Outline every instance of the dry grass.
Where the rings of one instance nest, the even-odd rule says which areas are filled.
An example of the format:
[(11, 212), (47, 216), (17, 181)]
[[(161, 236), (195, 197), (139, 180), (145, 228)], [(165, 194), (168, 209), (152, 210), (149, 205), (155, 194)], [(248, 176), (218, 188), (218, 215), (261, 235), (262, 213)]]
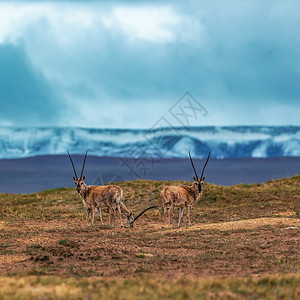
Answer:
[[(193, 226), (187, 228), (185, 216), (182, 228), (175, 227), (178, 215), (174, 212), (174, 226), (162, 223), (159, 210), (150, 211), (137, 221), (134, 229), (104, 226), (100, 225), (98, 219), (94, 227), (87, 227), (85, 223), (85, 214), (81, 201), (73, 189), (58, 189), (27, 195), (1, 194), (0, 199), (0, 293), (0, 299), (53, 299), (57, 298), (66, 299), (91, 299), (151, 299), (169, 298), (174, 299), (217, 299), (221, 298), (236, 299), (246, 298), (255, 299), (299, 299), (300, 241), (300, 176), (260, 184), (226, 187), (206, 184), (203, 196), (192, 210)], [(159, 194), (162, 188), (172, 182), (138, 181), (119, 183), (124, 190), (126, 206), (136, 214), (141, 210), (150, 205), (160, 204)], [(107, 213), (103, 216), (107, 221)]]
[(171, 299), (279, 299), (299, 299), (300, 295), (300, 275), (293, 274), (285, 276), (263, 276), (259, 278), (247, 277), (249, 278), (218, 278), (200, 279), (181, 277), (174, 279), (168, 279), (160, 277), (146, 276), (119, 280), (91, 278), (76, 278), (44, 277), (8, 278), (10, 277), (0, 278), (0, 299), (99, 299)]
[(276, 228), (278, 226), (285, 226), (289, 229), (293, 229), (293, 227), (298, 227), (300, 230), (300, 219), (290, 218), (278, 218), (264, 217), (266, 218), (261, 218), (241, 220), (228, 222), (197, 225), (193, 225), (188, 227), (183, 227), (176, 229), (171, 229), (167, 231), (166, 230), (162, 233), (167, 234), (171, 232), (185, 232), (189, 231), (210, 230), (231, 231), (244, 230), (242, 229), (249, 230), (255, 230), (263, 226), (272, 226)]

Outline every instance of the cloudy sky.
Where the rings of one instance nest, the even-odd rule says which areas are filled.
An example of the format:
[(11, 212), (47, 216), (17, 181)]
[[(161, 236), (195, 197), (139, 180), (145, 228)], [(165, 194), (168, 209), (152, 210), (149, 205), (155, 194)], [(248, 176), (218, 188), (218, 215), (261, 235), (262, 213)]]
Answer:
[(300, 6), (299, 1), (262, 1), (258, 0), (240, 1), (194, 1), (34, 1), (0, 1), (0, 125), (33, 126), (64, 126), (145, 128), (150, 127), (162, 116), (169, 117), (168, 109), (188, 90), (208, 112), (206, 116), (195, 121), (192, 125), (259, 125), (300, 125), (300, 39), (299, 34)]

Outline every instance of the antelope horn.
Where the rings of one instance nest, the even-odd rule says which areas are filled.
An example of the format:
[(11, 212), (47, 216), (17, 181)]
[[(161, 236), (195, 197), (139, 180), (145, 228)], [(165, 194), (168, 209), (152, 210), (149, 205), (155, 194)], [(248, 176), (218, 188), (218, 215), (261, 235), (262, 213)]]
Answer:
[(200, 180), (202, 180), (205, 168), (207, 164), (210, 157), (210, 151), (209, 149), (209, 153), (206, 161), (202, 170), (202, 171), (201, 175)]
[(69, 157), (74, 171), (76, 179), (78, 179), (77, 172), (76, 174), (76, 169), (75, 169), (73, 161), (69, 153), (69, 151), (67, 151)]
[(148, 210), (159, 207), (160, 206), (152, 206), (150, 207), (149, 207), (144, 210), (134, 218), (133, 222), (134, 222)]
[(84, 160), (82, 169), (80, 179), (81, 181), (83, 173), (86, 160), (87, 154), (87, 149), (86, 152)]
[(195, 168), (193, 162), (192, 158), (190, 154), (190, 152), (189, 150), (189, 155), (192, 166), (197, 180), (198, 180), (198, 176)]

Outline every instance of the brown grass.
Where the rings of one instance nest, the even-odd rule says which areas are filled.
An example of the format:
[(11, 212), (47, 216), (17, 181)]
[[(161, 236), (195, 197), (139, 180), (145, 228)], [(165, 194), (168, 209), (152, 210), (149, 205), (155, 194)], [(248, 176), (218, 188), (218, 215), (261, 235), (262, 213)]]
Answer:
[[(97, 220), (95, 227), (87, 227), (85, 223), (85, 213), (81, 201), (73, 189), (58, 189), (27, 195), (0, 194), (0, 292), (0, 299), (62, 298), (69, 299), (85, 299), (87, 294), (97, 299), (101, 296), (105, 299), (126, 299), (195, 298), (199, 299), (212, 298), (240, 299), (244, 297), (255, 299), (259, 298), (272, 299), (276, 298), (295, 299), (299, 296), (299, 287), (300, 253), (300, 176), (260, 184), (226, 187), (206, 184), (203, 196), (192, 210), (193, 226), (187, 227), (185, 214), (183, 226), (179, 228), (175, 225), (178, 217), (176, 210), (174, 214), (174, 225), (167, 225), (161, 221), (159, 209), (150, 211), (137, 221), (134, 229), (104, 226)], [(139, 181), (119, 183), (124, 190), (126, 206), (136, 214), (149, 205), (160, 204), (159, 193), (162, 188), (171, 182)], [(107, 213), (103, 215), (107, 223)]]
[(20, 278), (14, 278), (10, 277), (0, 278), (0, 299), (7, 299), (103, 299), (154, 299), (251, 299), (299, 299), (300, 295), (300, 276), (296, 274), (281, 276), (243, 277), (244, 278), (223, 277), (219, 278), (199, 279), (180, 276), (176, 279), (150, 276), (145, 276), (119, 280), (110, 279), (88, 278), (67, 278), (43, 276), (31, 276)]

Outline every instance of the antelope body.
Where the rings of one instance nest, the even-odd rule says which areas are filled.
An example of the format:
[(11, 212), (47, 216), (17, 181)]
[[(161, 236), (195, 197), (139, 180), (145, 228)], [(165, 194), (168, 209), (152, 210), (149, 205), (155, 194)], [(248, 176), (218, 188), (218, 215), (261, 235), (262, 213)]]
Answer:
[(174, 207), (179, 207), (179, 218), (178, 225), (179, 227), (184, 212), (184, 208), (187, 208), (187, 210), (189, 225), (191, 225), (191, 208), (194, 203), (198, 201), (201, 195), (203, 185), (205, 178), (203, 175), (206, 166), (210, 156), (210, 151), (207, 158), (207, 159), (204, 165), (200, 179), (199, 179), (191, 157), (190, 152), (189, 154), (190, 160), (196, 176), (193, 176), (193, 182), (191, 186), (185, 186), (187, 185), (179, 186), (168, 186), (163, 189), (161, 193), (163, 213), (163, 216), (169, 209), (169, 224), (171, 224), (171, 217)]
[(71, 156), (68, 151), (69, 158), (72, 164), (75, 175), (73, 179), (75, 183), (77, 193), (82, 197), (83, 204), (87, 211), (87, 224), (89, 224), (89, 220), (90, 214), (92, 214), (91, 219), (92, 226), (94, 223), (95, 212), (97, 209), (101, 222), (103, 226), (103, 223), (101, 209), (108, 209), (109, 215), (109, 225), (111, 225), (111, 221), (115, 219), (115, 215), (117, 210), (119, 212), (120, 222), (122, 227), (122, 222), (121, 209), (127, 218), (127, 222), (133, 221), (133, 216), (122, 201), (123, 195), (123, 190), (118, 186), (113, 185), (101, 186), (94, 185), (90, 186), (86, 185), (85, 181), (85, 176), (83, 176), (83, 172), (87, 155), (87, 151), (84, 160), (80, 178), (78, 178)]

